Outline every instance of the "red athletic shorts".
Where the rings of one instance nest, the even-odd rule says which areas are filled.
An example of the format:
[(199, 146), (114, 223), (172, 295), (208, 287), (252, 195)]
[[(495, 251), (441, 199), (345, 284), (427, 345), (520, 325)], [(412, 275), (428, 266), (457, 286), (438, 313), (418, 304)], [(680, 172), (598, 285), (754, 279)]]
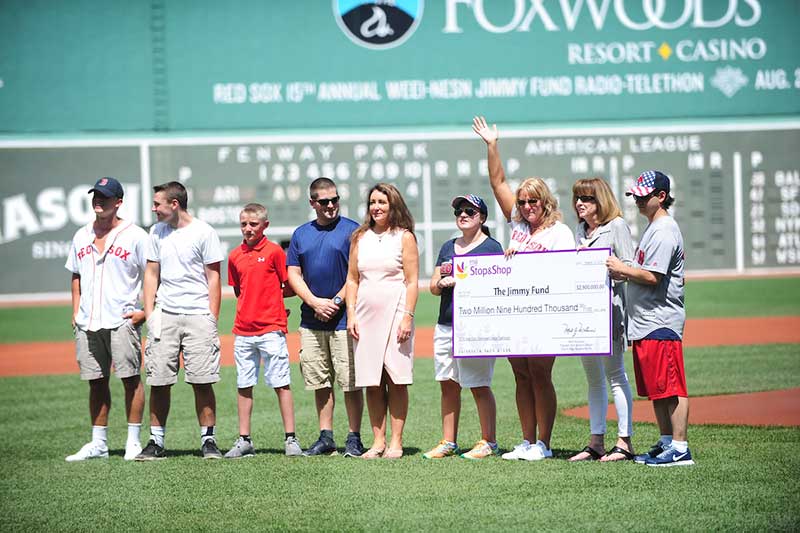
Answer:
[(645, 339), (633, 341), (633, 358), (638, 396), (646, 396), (651, 400), (655, 400), (677, 396), (688, 398), (683, 358), (682, 341), (676, 340), (654, 340)]

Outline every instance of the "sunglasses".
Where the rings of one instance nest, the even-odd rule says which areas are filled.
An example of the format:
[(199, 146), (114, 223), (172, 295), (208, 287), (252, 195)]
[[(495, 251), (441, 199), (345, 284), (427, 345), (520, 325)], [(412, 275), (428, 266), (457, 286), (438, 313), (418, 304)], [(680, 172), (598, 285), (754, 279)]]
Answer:
[(319, 204), (324, 207), (328, 207), (330, 204), (334, 204), (334, 205), (338, 204), (340, 197), (338, 196), (333, 196), (335, 197), (324, 199), (320, 199), (314, 200)]
[(539, 199), (529, 199), (525, 200), (521, 199), (517, 199), (517, 205), (520, 207), (524, 207), (526, 204), (532, 207), (538, 205), (540, 201)]
[(583, 203), (594, 203), (596, 200), (595, 196), (587, 195), (579, 195), (575, 197), (575, 201), (579, 200)]
[(468, 207), (466, 208), (458, 208), (454, 209), (454, 215), (457, 217), (462, 215), (462, 213), (467, 215), (468, 217), (472, 217), (476, 215), (478, 211), (472, 208)]
[(641, 202), (646, 202), (651, 198), (657, 194), (656, 191), (654, 191), (644, 196), (639, 196), (633, 195), (634, 201), (638, 203)]

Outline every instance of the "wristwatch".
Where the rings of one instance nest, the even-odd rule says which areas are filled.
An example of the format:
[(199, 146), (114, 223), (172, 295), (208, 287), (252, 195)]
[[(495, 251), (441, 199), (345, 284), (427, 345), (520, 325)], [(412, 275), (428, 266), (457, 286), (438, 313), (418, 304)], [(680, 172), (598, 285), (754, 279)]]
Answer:
[(341, 307), (344, 302), (344, 300), (338, 295), (333, 298), (333, 303), (338, 306)]

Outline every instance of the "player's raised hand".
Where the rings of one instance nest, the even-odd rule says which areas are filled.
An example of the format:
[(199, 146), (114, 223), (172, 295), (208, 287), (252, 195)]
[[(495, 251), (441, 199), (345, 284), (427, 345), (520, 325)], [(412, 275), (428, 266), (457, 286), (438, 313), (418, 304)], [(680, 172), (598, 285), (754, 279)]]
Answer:
[(490, 145), (497, 142), (499, 135), (496, 124), (492, 124), (491, 129), (483, 116), (477, 116), (473, 118), (473, 131), (483, 139), (486, 143)]

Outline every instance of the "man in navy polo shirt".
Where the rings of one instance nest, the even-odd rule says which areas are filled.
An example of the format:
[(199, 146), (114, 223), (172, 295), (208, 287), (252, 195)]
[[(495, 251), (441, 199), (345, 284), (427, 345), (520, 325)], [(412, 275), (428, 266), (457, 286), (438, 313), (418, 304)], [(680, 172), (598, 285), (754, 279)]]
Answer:
[(344, 392), (345, 406), (348, 415), (349, 429), (344, 456), (359, 457), (363, 452), (360, 430), (363, 408), (363, 397), (361, 389), (355, 386), (355, 372), (352, 340), (346, 330), (345, 282), (347, 277), (351, 233), (359, 226), (357, 222), (340, 216), (338, 192), (334, 181), (321, 176), (312, 182), (309, 189), (311, 206), (317, 215), (315, 219), (297, 228), (292, 236), (287, 255), (288, 280), (291, 287), (302, 300), (300, 329), (301, 339), (300, 365), (306, 389), (315, 391), (315, 401), (319, 418), (320, 438), (303, 454), (307, 456), (330, 455), (337, 453), (333, 433), (333, 416), (335, 400), (333, 385), (335, 380)]

